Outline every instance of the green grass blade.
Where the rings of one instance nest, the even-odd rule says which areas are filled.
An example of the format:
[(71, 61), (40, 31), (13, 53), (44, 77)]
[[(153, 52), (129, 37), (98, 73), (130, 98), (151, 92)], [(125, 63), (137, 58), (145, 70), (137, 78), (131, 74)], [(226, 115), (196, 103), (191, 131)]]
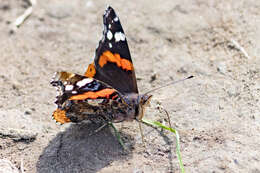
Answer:
[(124, 150), (126, 150), (126, 148), (121, 138), (119, 133), (118, 132), (116, 128), (113, 124), (114, 123), (109, 123), (109, 124), (113, 129), (117, 138), (117, 139), (122, 147), (123, 147)]
[(179, 163), (180, 168), (182, 173), (186, 173), (185, 172), (183, 164), (181, 157), (180, 148), (180, 140), (179, 136), (178, 131), (172, 128), (165, 126), (159, 122), (155, 121), (151, 121), (143, 118), (142, 121), (143, 123), (153, 126), (162, 128), (171, 132), (175, 134), (176, 138), (176, 152)]

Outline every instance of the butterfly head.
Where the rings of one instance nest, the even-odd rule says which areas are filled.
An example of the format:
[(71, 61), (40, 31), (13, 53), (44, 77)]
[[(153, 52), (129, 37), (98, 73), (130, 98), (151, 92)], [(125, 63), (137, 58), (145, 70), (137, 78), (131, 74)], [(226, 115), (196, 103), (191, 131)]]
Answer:
[(138, 107), (138, 113), (136, 117), (136, 118), (138, 121), (142, 120), (142, 119), (144, 115), (145, 107), (148, 106), (152, 97), (152, 95), (148, 94), (142, 94), (144, 95), (139, 95), (138, 100), (138, 104), (139, 102)]

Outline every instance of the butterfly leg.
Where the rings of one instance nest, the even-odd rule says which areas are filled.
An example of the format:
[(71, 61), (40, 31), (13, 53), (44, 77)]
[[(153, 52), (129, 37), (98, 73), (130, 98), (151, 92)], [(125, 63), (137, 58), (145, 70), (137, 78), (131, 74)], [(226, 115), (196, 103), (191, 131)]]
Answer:
[(96, 133), (100, 131), (109, 124), (106, 123), (102, 125), (100, 127), (94, 131), (94, 133)]
[(93, 132), (88, 135), (91, 136), (97, 133), (102, 130), (102, 129), (108, 125), (108, 123), (105, 123), (103, 124), (99, 127)]
[(161, 106), (160, 105), (159, 109), (163, 110), (167, 116), (168, 120), (168, 121), (170, 128), (172, 128), (171, 123), (170, 117), (168, 111)]
[(140, 131), (142, 139), (142, 144), (143, 142), (144, 147), (146, 147), (144, 137), (142, 128), (141, 123), (141, 121), (138, 121)]
[(172, 128), (169, 114), (167, 110), (165, 108), (164, 110), (168, 118), (170, 128)]

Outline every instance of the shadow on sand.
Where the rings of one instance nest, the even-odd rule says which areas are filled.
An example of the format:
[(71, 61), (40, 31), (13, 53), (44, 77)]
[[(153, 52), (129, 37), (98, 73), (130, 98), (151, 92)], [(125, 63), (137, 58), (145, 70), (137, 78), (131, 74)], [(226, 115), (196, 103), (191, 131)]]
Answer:
[[(93, 173), (98, 171), (108, 165), (112, 162), (119, 159), (123, 160), (132, 157), (131, 151), (126, 151), (122, 149), (122, 147), (114, 135), (114, 131), (110, 127), (106, 127), (100, 131), (92, 135), (89, 135), (94, 132), (99, 126), (95, 124), (85, 124), (72, 124), (65, 132), (60, 132), (49, 144), (44, 150), (39, 158), (37, 162), (37, 172), (40, 173), (60, 173), (58, 172), (67, 173), (71, 173), (75, 172), (79, 173), (84, 172)], [(132, 138), (125, 134), (120, 134), (128, 139)]]

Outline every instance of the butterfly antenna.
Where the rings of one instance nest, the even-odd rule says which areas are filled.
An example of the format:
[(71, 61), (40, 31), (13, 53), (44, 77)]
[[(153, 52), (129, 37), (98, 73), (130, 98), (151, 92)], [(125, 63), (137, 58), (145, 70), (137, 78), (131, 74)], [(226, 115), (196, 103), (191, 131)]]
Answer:
[(147, 94), (155, 91), (168, 86), (171, 85), (181, 82), (185, 81), (185, 80), (193, 78), (195, 76), (189, 76), (189, 77), (175, 81), (173, 81), (167, 84), (161, 86), (153, 89), (149, 91), (144, 94), (145, 96)]

